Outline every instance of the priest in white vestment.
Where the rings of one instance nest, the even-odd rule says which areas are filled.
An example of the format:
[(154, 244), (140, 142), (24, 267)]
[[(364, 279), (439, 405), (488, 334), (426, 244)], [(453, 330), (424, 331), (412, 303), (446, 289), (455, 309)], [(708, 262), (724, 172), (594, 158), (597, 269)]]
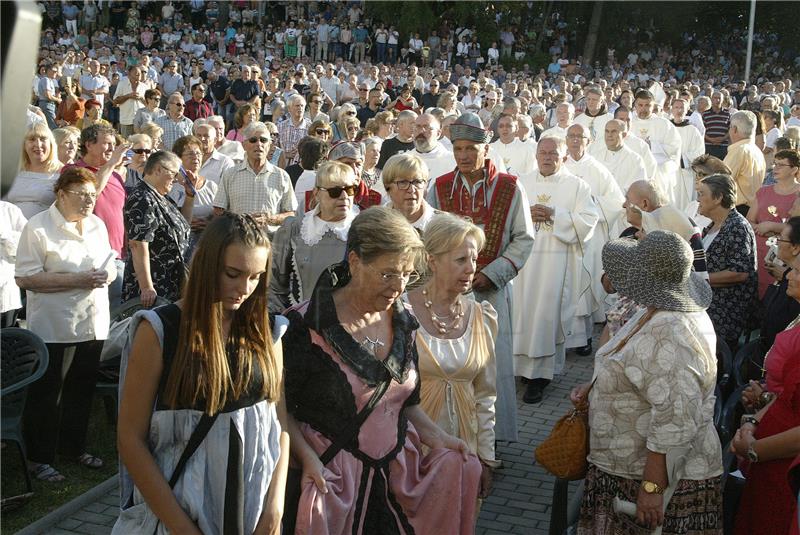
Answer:
[(636, 153), (642, 160), (646, 170), (647, 176), (642, 178), (653, 179), (657, 169), (657, 162), (651, 151), (650, 146), (644, 141), (636, 136), (630, 135), (631, 116), (632, 114), (629, 108), (622, 106), (614, 112), (614, 118), (622, 121), (625, 126), (625, 134), (624, 141), (625, 145)]
[(705, 144), (703, 138), (687, 119), (688, 102), (682, 99), (675, 99), (671, 104), (672, 123), (677, 129), (681, 139), (681, 157), (678, 182), (675, 194), (674, 206), (681, 211), (686, 211), (692, 201), (696, 198), (695, 187), (695, 175), (692, 169), (692, 161), (705, 153)]
[(537, 171), (520, 179), (530, 204), (530, 214), (534, 224), (535, 238), (532, 255), (514, 282), (512, 293), (515, 305), (512, 315), (513, 346), (515, 374), (528, 380), (523, 400), (527, 403), (536, 403), (542, 399), (542, 391), (555, 375), (563, 371), (568, 341), (582, 338), (584, 342), (592, 333), (572, 332), (581, 297), (592, 291), (581, 275), (583, 269), (583, 252), (595, 229), (599, 216), (588, 184), (565, 169), (566, 147), (564, 139), (545, 133), (539, 140), (536, 157), (538, 165)]
[(675, 127), (667, 120), (652, 113), (654, 98), (648, 90), (641, 90), (636, 93), (635, 104), (636, 116), (631, 119), (631, 134), (647, 142), (658, 164), (654, 179), (667, 195), (671, 204), (675, 201), (679, 167), (681, 155), (681, 139)]
[(518, 177), (533, 172), (536, 166), (535, 151), (533, 147), (519, 139), (517, 135), (518, 125), (516, 117), (507, 115), (501, 116), (497, 124), (497, 131), (499, 135), (499, 139), (490, 145), (491, 149), (502, 158), (508, 173)]
[(607, 122), (605, 130), (604, 143), (599, 140), (588, 147), (587, 152), (605, 166), (615, 178), (621, 190), (625, 191), (635, 180), (647, 179), (647, 173), (642, 159), (632, 150), (623, 143), (627, 134), (625, 123), (617, 119)]
[(595, 141), (595, 140), (604, 136), (605, 126), (608, 121), (614, 118), (608, 111), (607, 107), (604, 101), (605, 97), (602, 90), (596, 86), (590, 86), (585, 91), (585, 99), (586, 107), (585, 111), (574, 119), (574, 124), (580, 124), (585, 127), (588, 134), (590, 143)]
[(593, 322), (598, 323), (604, 322), (606, 313), (616, 300), (616, 296), (607, 294), (602, 283), (602, 249), (606, 242), (617, 237), (626, 228), (624, 207), (625, 195), (608, 169), (586, 152), (588, 141), (588, 134), (583, 126), (576, 124), (568, 129), (567, 143), (568, 157), (565, 165), (567, 170), (589, 184), (599, 215), (598, 225), (584, 252), (584, 275), (591, 280), (591, 301), (590, 306)]
[(545, 131), (552, 135), (556, 135), (565, 138), (567, 129), (573, 122), (575, 110), (574, 106), (570, 103), (566, 102), (562, 102), (556, 106), (555, 112), (556, 124)]
[(414, 151), (409, 151), (419, 157), (426, 165), (429, 171), (428, 175), (431, 183), (435, 182), (435, 179), (454, 170), (456, 165), (452, 152), (445, 148), (439, 141), (441, 134), (441, 126), (439, 120), (433, 115), (429, 113), (423, 113), (414, 122), (412, 138), (415, 146)]

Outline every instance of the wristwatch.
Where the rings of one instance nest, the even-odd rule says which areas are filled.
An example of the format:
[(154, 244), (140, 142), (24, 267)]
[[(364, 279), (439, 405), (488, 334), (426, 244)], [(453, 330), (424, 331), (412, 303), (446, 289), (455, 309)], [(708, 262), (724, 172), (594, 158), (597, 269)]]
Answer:
[(648, 494), (663, 494), (665, 489), (661, 487), (657, 484), (653, 482), (647, 480), (643, 480), (641, 484), (642, 489)]
[(743, 415), (740, 421), (740, 425), (749, 424), (747, 423), (754, 425), (754, 426), (758, 426), (759, 422), (759, 420), (755, 417), (751, 415)]
[(747, 451), (747, 456), (748, 460), (752, 463), (756, 463), (759, 461), (759, 457), (754, 448), (755, 440), (749, 447)]

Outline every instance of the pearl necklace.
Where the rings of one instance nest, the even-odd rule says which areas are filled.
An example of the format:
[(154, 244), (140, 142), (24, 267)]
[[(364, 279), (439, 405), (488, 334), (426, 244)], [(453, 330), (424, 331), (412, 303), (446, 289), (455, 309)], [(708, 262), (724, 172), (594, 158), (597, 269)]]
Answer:
[(424, 305), (428, 311), (432, 322), (440, 334), (446, 334), (458, 328), (464, 315), (462, 302), (460, 296), (456, 303), (455, 309), (450, 309), (450, 313), (445, 315), (438, 315), (433, 309), (433, 303), (429, 297), (427, 288), (423, 288), (422, 293), (424, 297)]

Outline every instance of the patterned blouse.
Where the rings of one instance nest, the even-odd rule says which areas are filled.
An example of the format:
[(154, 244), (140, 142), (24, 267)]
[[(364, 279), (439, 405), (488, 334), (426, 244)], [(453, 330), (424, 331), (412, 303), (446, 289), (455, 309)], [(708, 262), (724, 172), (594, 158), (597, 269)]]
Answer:
[[(178, 209), (172, 199), (159, 193), (149, 184), (143, 180), (130, 192), (126, 200), (124, 212), (127, 237), (131, 240), (147, 242), (149, 247), (150, 272), (156, 293), (174, 303), (179, 297), (188, 267), (185, 255), (190, 233), (190, 226)], [(129, 248), (126, 262), (122, 294), (123, 302), (139, 296), (140, 290), (136, 277), (132, 255)]]
[[(713, 240), (706, 250), (708, 273), (713, 273), (727, 270), (748, 274), (747, 281), (730, 286), (713, 288), (713, 299), (708, 311), (713, 323), (717, 336), (726, 340), (738, 339), (746, 326), (755, 298), (757, 289), (756, 246), (755, 235), (749, 223), (737, 210), (732, 209)], [(711, 231), (711, 225), (703, 230), (704, 237)]]
[(722, 474), (721, 446), (713, 424), (714, 394), (717, 366), (715, 352), (715, 338), (710, 319), (705, 312), (690, 313), (659, 311), (636, 332), (618, 352), (612, 351), (637, 325), (648, 310), (643, 308), (595, 355), (596, 382), (590, 393), (589, 425), (590, 429), (590, 462), (606, 473), (630, 479), (642, 479), (648, 450), (666, 454), (669, 450), (692, 447), (686, 458), (683, 479), (703, 480)]

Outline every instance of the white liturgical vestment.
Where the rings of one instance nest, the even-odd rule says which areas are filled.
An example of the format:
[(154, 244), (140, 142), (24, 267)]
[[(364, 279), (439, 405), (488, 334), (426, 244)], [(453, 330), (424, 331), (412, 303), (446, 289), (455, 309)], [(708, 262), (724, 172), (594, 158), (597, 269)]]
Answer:
[(662, 189), (672, 204), (675, 202), (678, 179), (679, 164), (681, 156), (681, 139), (674, 125), (664, 118), (651, 115), (647, 120), (632, 116), (630, 133), (638, 137), (648, 143), (658, 165), (655, 175), (653, 179)]
[(528, 143), (522, 141), (518, 138), (514, 138), (513, 142), (506, 144), (499, 139), (490, 145), (491, 149), (501, 158), (506, 167), (508, 173), (518, 177), (533, 172), (536, 167), (535, 148)]
[(445, 148), (441, 143), (437, 143), (434, 149), (426, 153), (419, 152), (416, 148), (410, 152), (424, 161), (428, 168), (429, 172), (429, 184), (433, 184), (438, 177), (451, 172), (455, 169), (456, 163), (452, 152)]
[(695, 177), (691, 167), (691, 161), (705, 153), (705, 145), (703, 137), (700, 134), (688, 121), (684, 121), (682, 125), (675, 125), (681, 139), (681, 162), (674, 203), (676, 208), (683, 211), (687, 209), (690, 203), (696, 197), (694, 183)]
[(601, 163), (609, 170), (616, 180), (622, 191), (626, 192), (631, 184), (636, 181), (648, 178), (648, 176), (642, 159), (633, 151), (624, 144), (616, 151), (609, 150), (604, 143), (592, 143), (586, 151)]
[(634, 151), (642, 160), (647, 173), (647, 179), (653, 179), (657, 169), (657, 162), (650, 149), (650, 146), (644, 141), (636, 136), (628, 134), (624, 139), (624, 145)]

